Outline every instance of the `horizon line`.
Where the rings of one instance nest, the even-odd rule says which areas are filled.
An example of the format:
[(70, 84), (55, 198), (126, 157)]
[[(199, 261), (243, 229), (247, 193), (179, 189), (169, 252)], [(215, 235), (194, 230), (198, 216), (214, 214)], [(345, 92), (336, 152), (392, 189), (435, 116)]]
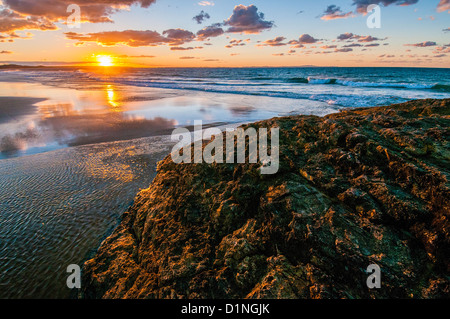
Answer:
[[(186, 66), (182, 67), (178, 66), (167, 66), (133, 65), (116, 65), (107, 67), (96, 65), (95, 63), (85, 62), (66, 62), (56, 61), (52, 62), (34, 61), (0, 61), (0, 69), (9, 67), (40, 68), (62, 67), (66, 68), (75, 67), (103, 68), (107, 69), (116, 68), (147, 68), (151, 69), (156, 68), (170, 68), (189, 69), (208, 68), (212, 69), (216, 68), (229, 69), (258, 68), (403, 68), (426, 69), (450, 69), (450, 67), (445, 67), (409, 66), (342, 66), (330, 65), (326, 66), (308, 65), (297, 65), (275, 66), (190, 66)], [(34, 64), (36, 65), (32, 65), (20, 64), (20, 63)]]

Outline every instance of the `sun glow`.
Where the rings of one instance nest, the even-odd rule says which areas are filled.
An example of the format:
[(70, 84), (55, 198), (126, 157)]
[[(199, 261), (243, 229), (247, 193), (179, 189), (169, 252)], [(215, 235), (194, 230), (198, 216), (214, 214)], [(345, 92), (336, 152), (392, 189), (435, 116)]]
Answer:
[(99, 64), (99, 66), (107, 67), (109, 66), (113, 66), (113, 58), (111, 56), (103, 55), (97, 55), (96, 57), (97, 61)]

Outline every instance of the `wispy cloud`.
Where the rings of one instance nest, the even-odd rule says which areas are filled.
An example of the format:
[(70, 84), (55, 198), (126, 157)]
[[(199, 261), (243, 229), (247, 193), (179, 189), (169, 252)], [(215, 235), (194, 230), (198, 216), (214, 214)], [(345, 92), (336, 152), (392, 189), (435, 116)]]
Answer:
[(366, 42), (383, 41), (387, 39), (385, 38), (379, 38), (368, 35), (369, 36), (363, 36), (350, 33), (346, 32), (348, 33), (345, 33), (338, 35), (337, 40), (350, 42), (349, 41), (357, 40), (357, 42), (362, 42), (362, 43)]
[(436, 47), (433, 52), (433, 53), (437, 54), (441, 54), (450, 53), (450, 44), (447, 44), (447, 45)]
[(210, 19), (210, 15), (202, 10), (199, 14), (193, 17), (193, 21), (194, 19), (198, 24), (202, 24), (204, 20), (209, 19)]
[(382, 39), (375, 37), (368, 35), (370, 36), (358, 36), (358, 40), (356, 41), (361, 42), (368, 42), (381, 41), (386, 39)]
[(353, 43), (345, 45), (342, 47), (346, 48), (359, 47), (363, 47), (363, 45), (358, 43)]
[(118, 58), (154, 58), (157, 56), (151, 55), (122, 55), (118, 56)]
[(285, 37), (279, 36), (280, 37), (275, 37), (277, 38), (267, 40), (262, 43), (257, 45), (258, 46), (273, 46), (271, 47), (284, 46), (288, 44), (284, 42), (286, 39)]
[(175, 51), (182, 51), (193, 50), (196, 48), (192, 47), (171, 47), (170, 50)]
[(437, 44), (436, 42), (430, 41), (426, 41), (424, 42), (412, 44), (405, 44), (405, 46), (422, 47), (427, 47), (436, 46)]
[(198, 3), (198, 5), (203, 6), (214, 6), (215, 4), (214, 2), (210, 1), (202, 1)]
[(353, 15), (352, 11), (345, 13), (341, 11), (340, 7), (339, 7), (335, 5), (329, 5), (322, 15), (319, 17), (323, 20), (330, 20), (347, 18), (353, 16)]
[(326, 45), (324, 46), (319, 47), (322, 49), (326, 49), (324, 50), (329, 49), (333, 49), (338, 47), (335, 45)]
[(353, 49), (351, 48), (337, 48), (333, 51), (340, 53), (338, 52), (344, 53), (353, 51)]
[(440, 12), (449, 11), (450, 14), (450, 0), (440, 0), (440, 1), (437, 7), (437, 12)]
[(250, 39), (245, 40), (239, 39), (241, 40), (236, 39), (232, 39), (229, 43), (229, 44), (224, 47), (228, 48), (232, 48), (238, 46), (245, 46)]

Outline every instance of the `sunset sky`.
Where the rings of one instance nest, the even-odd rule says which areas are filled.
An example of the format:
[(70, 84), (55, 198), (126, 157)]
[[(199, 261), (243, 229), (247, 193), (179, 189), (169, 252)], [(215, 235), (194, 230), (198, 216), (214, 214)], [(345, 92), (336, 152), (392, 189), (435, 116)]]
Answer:
[[(0, 62), (5, 63), (30, 62), (98, 63), (118, 65), (205, 67), (281, 66), (315, 65), (320, 66), (379, 66), (450, 67), (450, 0), (295, 0), (263, 0), (241, 1), (219, 0), (205, 1), (171, 0), (0, 0)], [(379, 4), (381, 8), (381, 28), (368, 28), (366, 22), (370, 14), (366, 14), (368, 3)], [(81, 25), (70, 29), (66, 22), (71, 13), (66, 10), (70, 4), (78, 4), (81, 10)]]

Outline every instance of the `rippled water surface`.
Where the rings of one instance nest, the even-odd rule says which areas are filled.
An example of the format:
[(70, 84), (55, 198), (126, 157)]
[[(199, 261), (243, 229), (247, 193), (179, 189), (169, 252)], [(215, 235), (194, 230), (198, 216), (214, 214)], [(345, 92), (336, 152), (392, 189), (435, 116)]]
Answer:
[(79, 264), (95, 250), (103, 239), (117, 224), (122, 213), (126, 211), (140, 188), (147, 188), (155, 174), (156, 162), (165, 157), (170, 150), (168, 141), (163, 138), (156, 137), (124, 142), (119, 142), (75, 147), (41, 154), (9, 159), (0, 161), (0, 298), (69, 298), (70, 291), (66, 286), (66, 267), (70, 264)]

